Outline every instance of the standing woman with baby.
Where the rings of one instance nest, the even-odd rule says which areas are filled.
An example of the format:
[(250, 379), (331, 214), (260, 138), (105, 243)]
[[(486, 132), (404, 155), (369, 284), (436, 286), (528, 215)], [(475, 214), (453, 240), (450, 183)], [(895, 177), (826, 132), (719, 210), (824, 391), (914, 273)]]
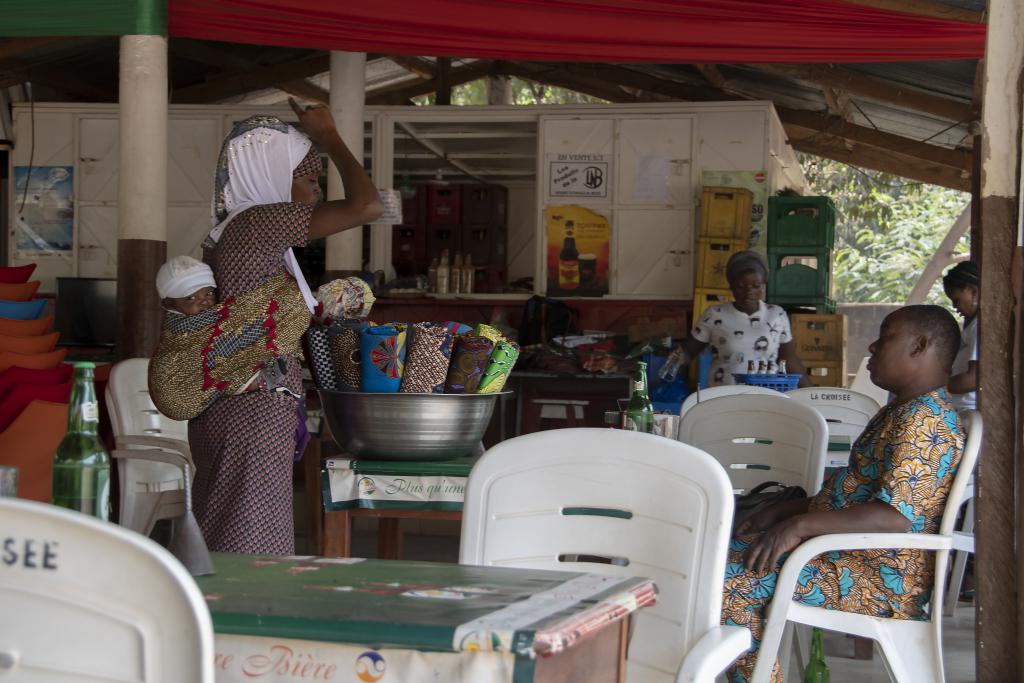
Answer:
[[(224, 143), (217, 166), (213, 204), (213, 228), (207, 241), (206, 261), (212, 266), (221, 302), (254, 289), (287, 270), (303, 291), (307, 304), (313, 302), (291, 248), (373, 221), (384, 210), (372, 181), (341, 139), (329, 110), (321, 105), (302, 107), (289, 100), (305, 135), (274, 117), (256, 115), (236, 125)], [(281, 555), (294, 554), (291, 469), (296, 445), (297, 409), (303, 393), (298, 354), (281, 356), (279, 379), (239, 394), (220, 397), (189, 424), (189, 440), (197, 470), (194, 492), (194, 510), (209, 548), (214, 551)], [(322, 166), (317, 148), (325, 151), (340, 173), (346, 199), (320, 202), (318, 180)]]

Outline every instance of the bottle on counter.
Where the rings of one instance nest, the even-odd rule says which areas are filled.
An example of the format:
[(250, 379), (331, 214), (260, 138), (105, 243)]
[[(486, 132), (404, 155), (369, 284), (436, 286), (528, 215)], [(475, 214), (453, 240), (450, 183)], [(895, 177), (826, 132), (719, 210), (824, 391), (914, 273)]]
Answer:
[(649, 397), (646, 367), (646, 362), (639, 361), (631, 382), (631, 394), (625, 414), (625, 429), (648, 433), (652, 433), (654, 428), (654, 413), (652, 404)]
[(756, 364), (754, 360), (748, 360), (747, 365), (747, 374), (750, 375), (756, 374), (757, 370)]
[(659, 370), (658, 375), (659, 379), (666, 382), (673, 382), (677, 377), (682, 366), (686, 364), (687, 360), (687, 354), (682, 346), (678, 346), (671, 351), (667, 357), (665, 362)]
[(429, 265), (427, 274), (428, 282), (428, 292), (437, 292), (437, 276), (439, 261), (438, 257), (434, 257)]
[(767, 372), (768, 375), (774, 375), (778, 373), (776, 362), (773, 359), (772, 361), (768, 361)]
[(757, 374), (763, 375), (767, 374), (767, 362), (763, 360), (758, 361)]
[(462, 281), (461, 292), (465, 294), (470, 294), (474, 292), (475, 268), (472, 263), (472, 257), (470, 253), (465, 253), (463, 260)]
[(804, 671), (804, 675), (803, 679), (804, 683), (830, 683), (830, 671), (824, 659), (824, 654), (822, 640), (822, 631), (818, 628), (813, 628), (812, 645), (809, 661)]
[(461, 253), (456, 252), (454, 256), (449, 276), (449, 292), (455, 294), (461, 293), (462, 279), (463, 276), (462, 257)]
[(437, 272), (437, 281), (436, 292), (439, 294), (445, 294), (449, 293), (450, 269), (448, 261), (449, 259), (448, 249), (442, 250)]
[(57, 448), (53, 461), (52, 488), (52, 501), (55, 505), (93, 516), (106, 521), (108, 517), (110, 457), (98, 434), (99, 408), (93, 382), (95, 364), (90, 362), (79, 362), (74, 364), (74, 378), (69, 404), (67, 432)]

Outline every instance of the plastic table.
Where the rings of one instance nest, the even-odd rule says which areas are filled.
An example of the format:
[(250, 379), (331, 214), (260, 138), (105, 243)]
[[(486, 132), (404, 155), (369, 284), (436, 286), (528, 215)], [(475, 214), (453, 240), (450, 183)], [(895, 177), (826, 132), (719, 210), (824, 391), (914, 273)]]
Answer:
[(649, 579), (523, 569), (349, 558), (277, 557), (213, 554), (217, 574), (196, 579), (212, 613), (215, 636), (215, 660), (218, 683), (259, 680), (324, 680), (360, 683), (438, 680), (507, 683), (587, 681), (591, 683), (623, 681), (630, 614), (655, 602), (657, 590)]

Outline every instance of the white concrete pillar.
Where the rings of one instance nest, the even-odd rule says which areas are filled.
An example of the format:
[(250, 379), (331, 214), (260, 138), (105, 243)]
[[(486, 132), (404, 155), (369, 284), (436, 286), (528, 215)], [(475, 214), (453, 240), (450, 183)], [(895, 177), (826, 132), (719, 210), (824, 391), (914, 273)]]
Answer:
[(128, 35), (120, 38), (119, 122), (118, 277), (118, 352), (121, 357), (150, 356), (159, 336), (161, 312), (154, 284), (156, 272), (166, 259), (167, 221), (168, 101), (167, 38), (159, 35)]
[[(333, 51), (330, 60), (330, 108), (342, 138), (358, 161), (363, 162), (364, 132), (365, 80), (366, 54)], [(325, 271), (358, 271), (362, 269), (362, 228), (354, 228), (327, 238), (325, 261)], [(329, 168), (327, 199), (345, 198), (339, 174), (332, 164)]]

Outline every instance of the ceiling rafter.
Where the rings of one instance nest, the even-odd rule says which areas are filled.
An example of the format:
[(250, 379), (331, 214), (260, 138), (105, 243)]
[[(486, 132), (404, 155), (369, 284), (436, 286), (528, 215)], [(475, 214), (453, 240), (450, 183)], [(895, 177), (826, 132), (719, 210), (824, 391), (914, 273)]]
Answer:
[(932, 0), (845, 0), (850, 3), (882, 10), (898, 12), (933, 18), (980, 24), (985, 22), (985, 16), (983, 12), (955, 6)]
[(849, 69), (827, 65), (799, 65), (747, 64), (748, 68), (803, 81), (822, 87), (836, 88), (850, 95), (860, 96), (910, 109), (954, 121), (970, 121), (974, 118), (970, 103), (925, 92), (889, 80), (863, 74)]
[(315, 53), (313, 56), (296, 61), (268, 66), (260, 65), (252, 65), (248, 70), (227, 74), (202, 83), (175, 89), (172, 93), (171, 101), (175, 103), (188, 103), (195, 104), (212, 102), (229, 97), (266, 88), (277, 87), (281, 84), (319, 74), (328, 71), (330, 67), (330, 57), (324, 53)]
[(436, 76), (436, 65), (428, 60), (424, 59), (420, 57), (396, 55), (397, 56), (389, 56), (388, 59), (410, 72), (425, 80), (433, 80)]
[[(436, 92), (437, 85), (431, 81), (425, 81), (421, 79), (412, 83), (404, 82), (366, 91), (366, 104), (377, 105), (396, 105), (409, 104), (412, 98)], [(494, 67), (494, 62), (487, 60), (478, 60), (469, 64), (452, 68), (448, 73), (449, 86), (452, 87), (476, 80), (493, 73)]]

